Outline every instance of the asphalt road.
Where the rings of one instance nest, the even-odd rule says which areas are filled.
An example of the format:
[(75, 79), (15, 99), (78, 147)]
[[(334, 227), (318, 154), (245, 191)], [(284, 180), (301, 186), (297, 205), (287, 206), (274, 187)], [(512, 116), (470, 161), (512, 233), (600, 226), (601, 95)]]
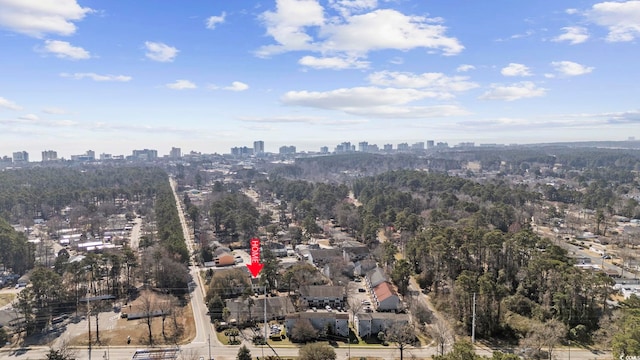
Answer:
[[(372, 357), (389, 359), (400, 358), (400, 351), (392, 345), (387, 347), (373, 347), (353, 346), (349, 349), (347, 345), (335, 349), (338, 359), (346, 359), (349, 354), (351, 358)], [(611, 359), (611, 353), (595, 352), (578, 348), (562, 348), (554, 350), (554, 358), (560, 360), (571, 360)], [(134, 347), (103, 347), (93, 349), (91, 359), (131, 359), (135, 351)], [(0, 350), (0, 359), (18, 359), (22, 360), (29, 359), (44, 359), (46, 354), (49, 350), (46, 346), (37, 348), (12, 350), (8, 351)], [(201, 355), (206, 359), (210, 350), (208, 344), (191, 343), (180, 348), (181, 355), (180, 359), (191, 359), (193, 355), (197, 360)], [(221, 346), (211, 345), (212, 358), (219, 360), (235, 360), (240, 346)], [(436, 348), (432, 346), (406, 349), (404, 353), (404, 358), (429, 358), (436, 353)], [(298, 349), (294, 347), (276, 347), (275, 350), (279, 356), (289, 357), (298, 355)], [(264, 350), (264, 355), (274, 355), (269, 348), (258, 347), (247, 344), (252, 356), (262, 356)], [(76, 360), (90, 359), (87, 349), (74, 349)], [(490, 357), (493, 350), (487, 348), (479, 347), (475, 350), (478, 354)]]

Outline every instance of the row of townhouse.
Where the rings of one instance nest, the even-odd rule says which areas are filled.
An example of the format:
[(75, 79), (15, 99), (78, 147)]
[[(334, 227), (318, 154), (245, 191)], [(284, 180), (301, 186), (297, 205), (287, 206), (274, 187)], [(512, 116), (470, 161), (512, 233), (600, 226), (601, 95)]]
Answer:
[(367, 272), (365, 277), (366, 283), (372, 295), (376, 309), (379, 311), (389, 311), (398, 312), (402, 310), (403, 308), (401, 300), (382, 269), (377, 267)]
[[(321, 332), (325, 331), (330, 335), (340, 336), (346, 338), (349, 333), (349, 316), (347, 313), (333, 312), (300, 312), (285, 316), (285, 326), (288, 334), (292, 333), (294, 328), (299, 321), (308, 321), (316, 331)], [(381, 313), (358, 313), (354, 318), (354, 323), (357, 334), (360, 338), (376, 337), (379, 332), (384, 332), (395, 325), (402, 325), (410, 323), (410, 319), (409, 315), (403, 314)]]

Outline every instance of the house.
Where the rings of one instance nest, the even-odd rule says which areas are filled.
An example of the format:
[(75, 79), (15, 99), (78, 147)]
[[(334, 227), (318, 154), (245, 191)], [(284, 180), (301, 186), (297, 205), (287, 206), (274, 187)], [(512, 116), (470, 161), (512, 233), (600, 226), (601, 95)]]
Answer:
[(287, 315), (285, 319), (285, 323), (287, 334), (292, 334), (293, 329), (298, 321), (309, 321), (316, 331), (323, 332), (326, 330), (328, 335), (338, 335), (346, 338), (349, 333), (349, 316), (347, 313), (325, 312), (301, 312)]
[(20, 287), (24, 287), (28, 285), (30, 283), (31, 271), (21, 276), (17, 281), (17, 286)]
[(287, 250), (284, 244), (279, 243), (271, 242), (268, 247), (273, 255), (277, 257), (286, 257), (287, 255)]
[(299, 289), (300, 297), (304, 305), (308, 308), (312, 307), (323, 308), (329, 305), (331, 308), (344, 307), (347, 299), (345, 288), (341, 286), (308, 285), (310, 286), (304, 286)]
[(214, 261), (215, 265), (215, 266), (222, 267), (227, 266), (231, 266), (235, 265), (235, 260), (234, 256), (230, 253), (224, 252), (217, 256)]
[(254, 298), (250, 298), (244, 299), (240, 298), (236, 299), (229, 299), (225, 301), (225, 307), (229, 310), (230, 318), (241, 324), (245, 324), (251, 320), (259, 322), (264, 320), (265, 312), (265, 300), (266, 302), (266, 312), (267, 320), (272, 320), (283, 319), (289, 314), (295, 311), (294, 305), (289, 297), (270, 297), (258, 299)]
[(368, 257), (370, 253), (369, 248), (365, 245), (357, 241), (349, 240), (345, 240), (347, 241), (342, 242), (340, 246), (342, 249), (343, 254), (343, 258), (348, 262), (356, 262), (364, 259)]
[(355, 329), (359, 337), (364, 338), (364, 337), (375, 336), (380, 332), (384, 332), (395, 324), (408, 324), (410, 321), (409, 315), (405, 314), (377, 313), (369, 313), (363, 312), (355, 315), (354, 320)]
[(368, 259), (370, 260), (363, 260), (359, 261), (354, 264), (354, 276), (364, 276), (370, 271), (376, 268), (378, 263), (374, 260)]
[(309, 256), (308, 260), (314, 265), (320, 269), (326, 265), (334, 261), (335, 258), (339, 258), (342, 259), (342, 251), (338, 249), (309, 249), (308, 252)]
[(384, 282), (373, 288), (372, 295), (378, 311), (397, 311), (401, 310), (402, 306), (400, 299), (390, 283), (388, 282)]
[(265, 286), (260, 284), (260, 280), (261, 279), (252, 277), (250, 278), (252, 293), (255, 294), (265, 294), (265, 290), (266, 290)]
[(367, 285), (369, 288), (371, 290), (380, 284), (388, 281), (387, 275), (384, 272), (381, 268), (377, 267), (367, 272), (365, 277)]

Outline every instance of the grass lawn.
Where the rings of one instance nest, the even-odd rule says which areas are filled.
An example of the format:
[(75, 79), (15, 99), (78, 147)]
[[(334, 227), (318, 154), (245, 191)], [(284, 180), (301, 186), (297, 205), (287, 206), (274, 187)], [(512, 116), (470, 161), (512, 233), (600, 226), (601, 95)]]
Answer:
[(6, 293), (8, 294), (0, 294), (0, 307), (4, 306), (10, 303), (15, 299), (16, 295), (11, 293)]

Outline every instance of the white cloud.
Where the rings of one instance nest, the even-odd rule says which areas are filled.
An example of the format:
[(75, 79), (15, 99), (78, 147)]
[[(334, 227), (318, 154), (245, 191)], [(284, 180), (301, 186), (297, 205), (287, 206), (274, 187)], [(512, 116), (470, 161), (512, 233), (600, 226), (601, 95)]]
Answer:
[(572, 45), (583, 43), (589, 39), (589, 35), (587, 29), (583, 27), (577, 26), (571, 27), (563, 27), (562, 29), (564, 33), (552, 39), (552, 41), (557, 42), (568, 41)]
[(344, 111), (350, 114), (354, 115), (381, 118), (397, 119), (398, 118), (408, 118), (419, 119), (445, 117), (470, 115), (470, 112), (455, 105), (436, 105), (434, 106), (379, 106), (364, 108), (359, 108), (345, 109)]
[(177, 53), (180, 51), (174, 47), (165, 44), (160, 42), (150, 42), (145, 42), (145, 47), (147, 51), (146, 57), (152, 60), (160, 62), (172, 62), (177, 55)]
[(336, 70), (349, 69), (364, 69), (369, 67), (370, 63), (366, 61), (360, 61), (353, 58), (329, 57), (322, 57), (320, 58), (312, 56), (304, 56), (297, 62), (301, 65), (318, 69), (332, 69)]
[(569, 8), (565, 10), (565, 13), (571, 15), (578, 13), (578, 10), (574, 8)]
[(261, 117), (238, 117), (237, 119), (244, 122), (263, 123), (273, 123), (288, 124), (297, 123), (315, 125), (354, 125), (368, 123), (368, 120), (360, 119), (342, 119), (344, 120), (328, 119), (323, 117), (311, 116), (298, 115), (294, 116), (283, 116)]
[(344, 23), (329, 23), (320, 29), (320, 37), (327, 39), (320, 46), (322, 50), (359, 54), (363, 55), (373, 50), (394, 49), (404, 51), (419, 48), (439, 49), (446, 55), (452, 55), (460, 53), (464, 48), (456, 38), (445, 36), (446, 27), (439, 24), (434, 24), (434, 19), (418, 16), (409, 16), (392, 9), (379, 9), (372, 12), (347, 18)]
[(46, 40), (44, 45), (43, 51), (54, 54), (57, 58), (63, 58), (75, 60), (82, 60), (91, 58), (90, 53), (81, 47), (77, 47), (70, 44), (69, 42), (56, 40)]
[(308, 50), (312, 48), (312, 37), (305, 32), (305, 27), (320, 26), (324, 23), (324, 10), (317, 0), (278, 0), (276, 3), (276, 11), (266, 11), (260, 17), (267, 29), (267, 34), (271, 36), (279, 45), (275, 45), (265, 46), (258, 50), (258, 55), (263, 56), (268, 56), (272, 54), (294, 50)]
[(131, 76), (119, 75), (109, 75), (111, 74), (102, 75), (94, 73), (75, 73), (71, 74), (67, 73), (61, 73), (60, 76), (65, 77), (71, 78), (79, 80), (87, 78), (100, 82), (129, 82), (132, 78)]
[(517, 63), (510, 63), (510, 64), (502, 69), (501, 72), (502, 75), (507, 76), (513, 77), (518, 76), (523, 77), (532, 75), (529, 68), (526, 65)]
[(224, 88), (226, 90), (234, 91), (238, 92), (247, 90), (248, 88), (249, 90), (249, 85), (246, 84), (239, 81), (233, 81), (231, 85)]
[(440, 73), (429, 73), (415, 74), (407, 72), (395, 72), (383, 71), (373, 73), (368, 78), (371, 84), (379, 86), (384, 86), (400, 88), (412, 88), (432, 91), (438, 93), (438, 98), (449, 98), (453, 96), (450, 92), (462, 92), (478, 87), (479, 84), (469, 81), (467, 76), (456, 76), (450, 77)]
[(41, 111), (48, 114), (59, 115), (67, 114), (67, 111), (61, 108), (51, 107), (50, 108), (46, 108)]
[(436, 98), (442, 95), (436, 92), (413, 89), (408, 89), (369, 87), (356, 87), (354, 88), (344, 88), (323, 92), (297, 91), (291, 91), (284, 94), (281, 100), (285, 105), (303, 106), (328, 110), (339, 110), (351, 115), (384, 118), (415, 118), (438, 117), (461, 115), (468, 115), (467, 111), (455, 105), (417, 106), (403, 106), (411, 102), (428, 98)]
[[(456, 38), (445, 36), (446, 28), (440, 24), (441, 19), (407, 15), (392, 9), (379, 9), (366, 12), (378, 3), (371, 1), (332, 1), (330, 6), (341, 8), (341, 16), (325, 19), (324, 9), (317, 0), (277, 0), (276, 11), (266, 11), (260, 17), (267, 29), (267, 33), (275, 40), (275, 44), (263, 46), (257, 50), (256, 55), (264, 57), (284, 52), (305, 50), (330, 54), (341, 54), (345, 57), (364, 57), (369, 51), (392, 49), (405, 51), (417, 48), (437, 49), (448, 55), (453, 55), (462, 51), (463, 47)], [(352, 14), (354, 10), (365, 13)]]
[(89, 8), (83, 8), (74, 0), (0, 0), (0, 26), (16, 32), (39, 38), (47, 34), (70, 35), (76, 32), (76, 27), (74, 22), (82, 20), (86, 14), (93, 11)]
[(226, 12), (221, 12), (223, 13), (219, 16), (211, 16), (207, 19), (206, 24), (207, 29), (212, 29), (212, 30), (216, 28), (217, 24), (221, 24), (225, 22)]
[(287, 105), (303, 106), (328, 110), (337, 110), (352, 115), (380, 118), (426, 118), (468, 115), (469, 112), (455, 105), (417, 106), (401, 106), (413, 101), (436, 96), (435, 94), (414, 89), (402, 89), (367, 87), (347, 88), (324, 92), (292, 91), (285, 94), (282, 98), (282, 102)]
[(458, 72), (465, 72), (476, 69), (477, 68), (473, 65), (465, 64), (461, 64), (463, 65), (458, 66), (456, 70)]
[(20, 110), (23, 108), (22, 107), (11, 101), (3, 97), (0, 97), (0, 108), (3, 108), (11, 110)]
[(378, 0), (329, 0), (329, 4), (340, 13), (343, 17), (347, 17), (353, 13), (359, 13), (367, 10), (376, 8), (378, 4)]
[(546, 89), (537, 87), (533, 82), (526, 81), (508, 85), (502, 85), (492, 84), (490, 90), (486, 92), (478, 98), (485, 100), (499, 100), (512, 101), (525, 98), (541, 97), (545, 95)]
[(586, 74), (590, 73), (595, 69), (592, 67), (588, 67), (575, 62), (567, 61), (559, 61), (555, 62), (550, 63), (554, 68), (560, 75), (567, 76), (577, 76)]
[(193, 89), (197, 88), (196, 84), (188, 80), (184, 80), (180, 79), (182, 80), (176, 80), (175, 82), (167, 84), (164, 86), (170, 89), (177, 90)]
[(353, 88), (344, 88), (323, 92), (299, 91), (288, 91), (282, 98), (283, 104), (304, 106), (327, 109), (339, 109), (361, 107), (369, 107), (385, 105), (399, 105), (426, 98), (435, 98), (439, 94), (432, 92), (422, 91), (415, 89), (403, 89), (371, 87), (357, 87)]
[(618, 2), (603, 2), (594, 4), (590, 10), (585, 13), (587, 17), (596, 24), (607, 28), (609, 32), (606, 39), (610, 42), (624, 42), (631, 41), (640, 36), (640, 1), (636, 0)]
[(38, 121), (39, 119), (39, 117), (37, 115), (33, 114), (25, 114), (27, 115), (20, 116), (19, 119), (21, 120), (34, 121)]
[(404, 59), (400, 57), (394, 57), (388, 61), (391, 62), (389, 63), (396, 65), (400, 65), (404, 63)]

